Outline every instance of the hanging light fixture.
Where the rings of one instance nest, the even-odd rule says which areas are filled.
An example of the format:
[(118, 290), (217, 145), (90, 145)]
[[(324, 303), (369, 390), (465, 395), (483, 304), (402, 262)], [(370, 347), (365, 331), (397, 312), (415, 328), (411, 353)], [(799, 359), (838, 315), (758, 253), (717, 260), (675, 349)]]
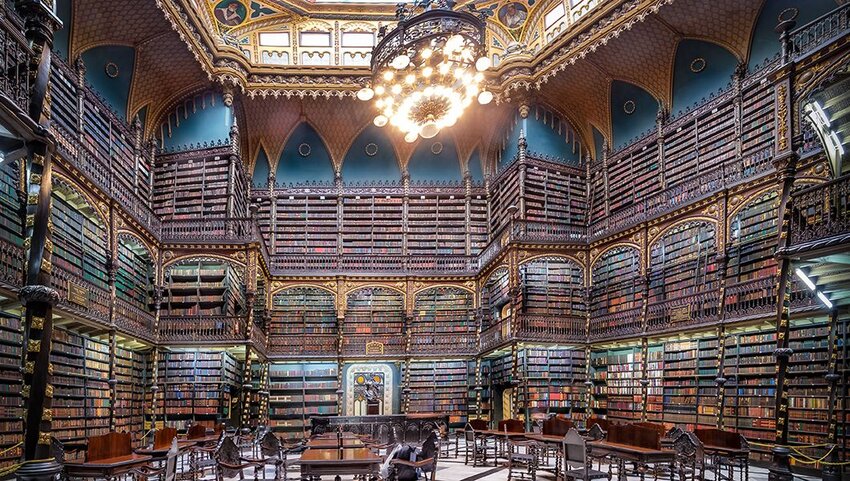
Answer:
[[(356, 96), (363, 101), (373, 101), (378, 113), (372, 122), (379, 127), (389, 124), (399, 129), (407, 142), (414, 142), (418, 137), (431, 138), (437, 135), (441, 129), (454, 125), (469, 105), (475, 100), (484, 105), (493, 100), (493, 93), (483, 88), (484, 73), (490, 66), (484, 43), (485, 15), (450, 10), (454, 2), (444, 1), (437, 3), (426, 0), (411, 6), (402, 5), (397, 10), (398, 26), (384, 36), (372, 52), (372, 86), (361, 89)], [(416, 8), (425, 8), (422, 13), (414, 15)]]

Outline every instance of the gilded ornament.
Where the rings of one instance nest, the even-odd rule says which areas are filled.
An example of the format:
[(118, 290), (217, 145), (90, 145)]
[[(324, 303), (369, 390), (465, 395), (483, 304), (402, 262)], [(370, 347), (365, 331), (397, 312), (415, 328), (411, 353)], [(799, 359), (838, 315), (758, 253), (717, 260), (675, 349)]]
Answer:
[(41, 347), (41, 341), (39, 340), (29, 340), (28, 342), (28, 346), (27, 351), (30, 352), (39, 352)]
[(34, 362), (32, 361), (27, 361), (24, 366), (24, 373), (27, 374), (32, 374), (34, 371)]

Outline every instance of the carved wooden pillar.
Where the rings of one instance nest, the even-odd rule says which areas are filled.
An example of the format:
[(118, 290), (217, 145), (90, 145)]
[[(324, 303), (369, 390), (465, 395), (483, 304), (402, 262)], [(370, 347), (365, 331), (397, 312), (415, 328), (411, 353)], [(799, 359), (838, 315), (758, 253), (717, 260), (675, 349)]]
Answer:
[(410, 189), (410, 178), (409, 173), (405, 172), (402, 176), (403, 191), (402, 218), (402, 254), (404, 257), (404, 262), (407, 262), (409, 234), (409, 211)]
[(603, 141), (602, 154), (602, 167), (603, 183), (604, 197), (603, 195), (604, 203), (604, 209), (606, 221), (610, 214), (609, 190), (608, 169), (609, 146), (607, 140)]
[[(797, 23), (791, 20), (781, 22), (777, 29), (781, 34), (780, 40), (782, 44), (782, 67), (775, 82), (775, 133), (776, 137), (774, 163), (781, 188), (781, 196), (778, 211), (779, 226), (777, 248), (781, 251), (787, 244), (788, 227), (789, 221), (786, 214), (794, 180), (797, 158), (793, 143), (793, 117), (794, 119), (792, 92), (794, 66), (790, 59), (790, 41), (789, 32)], [(788, 367), (793, 351), (790, 347), (790, 283), (791, 261), (787, 257), (780, 260), (777, 293), (777, 315), (776, 320), (777, 342), (775, 354), (777, 368), (775, 414), (776, 429), (775, 436), (776, 447), (772, 450), (773, 459), (769, 469), (769, 481), (793, 481), (793, 475), (790, 466), (790, 450), (785, 447), (788, 443), (788, 420), (789, 390)]]
[(527, 141), (524, 133), (521, 129), (518, 144), (518, 200), (518, 219), (524, 221), (526, 218), (526, 191), (525, 187), (527, 176)]
[(404, 374), (402, 388), (402, 407), (401, 409), (402, 413), (407, 413), (409, 409), (411, 392), (410, 383), (411, 350), (412, 346), (412, 335), (413, 313), (408, 310), (405, 314), (403, 339), (405, 343), (404, 364)]
[(586, 403), (586, 417), (589, 418), (594, 415), (593, 406), (594, 401), (593, 396), (593, 388), (594, 384), (592, 378), (591, 352), (591, 348), (588, 343), (585, 347), (585, 364), (586, 362), (585, 371), (586, 378), (585, 385), (586, 391), (585, 395)]
[(341, 258), (343, 254), (344, 250), (343, 230), (344, 226), (344, 204), (342, 179), (340, 171), (335, 171), (335, 184), (337, 196), (337, 252), (338, 265), (342, 266)]
[[(134, 162), (133, 191), (136, 196), (139, 196), (139, 179), (138, 172), (140, 171), (140, 167), (142, 151), (142, 125), (138, 115), (135, 115), (131, 124), (131, 132), (133, 136), (133, 158)], [(153, 170), (153, 164), (149, 167)]]
[(743, 81), (746, 75), (747, 67), (746, 63), (739, 63), (736, 68), (732, 78), (734, 95), (733, 102), (734, 127), (735, 133), (735, 158), (739, 166), (741, 162), (743, 154), (742, 138), (743, 130)]
[[(256, 291), (252, 289), (246, 291), (246, 305), (248, 306), (246, 318), (245, 339), (245, 360), (243, 368), (243, 379), (241, 396), (242, 402), (242, 416), (241, 423), (243, 432), (249, 431), (251, 408), (251, 395), (253, 387), (252, 380), (253, 375), (252, 368), (252, 341), (254, 325), (253, 319), (254, 315), (253, 307), (256, 296)], [(249, 268), (248, 272), (252, 272)]]
[[(151, 393), (150, 417), (151, 421), (150, 428), (155, 430), (158, 410), (157, 402), (160, 388), (158, 384), (158, 365), (160, 354), (159, 348), (156, 347), (152, 350), (150, 364), (151, 362), (151, 383), (150, 387)], [(154, 285), (153, 290), (154, 314), (153, 328), (156, 341), (158, 346), (160, 340), (159, 325), (161, 314), (164, 290), (163, 285)], [(161, 279), (160, 274), (156, 278)], [(161, 271), (158, 266), (156, 270)]]
[[(237, 163), (241, 162), (238, 153), (239, 134), (237, 124), (234, 122), (230, 129), (231, 154), (228, 159), (228, 171), (229, 179), (227, 185), (227, 192), (226, 215), (229, 218), (237, 217), (235, 210), (235, 192), (234, 183), (237, 177), (236, 175)], [(227, 223), (228, 236), (235, 235), (234, 226), (232, 222)], [(240, 217), (246, 213), (237, 213)]]
[(52, 187), (52, 147), (46, 127), (49, 123), (50, 110), (49, 91), (51, 56), (53, 33), (59, 26), (59, 22), (53, 14), (51, 6), (36, 0), (17, 0), (15, 8), (25, 21), (25, 34), (33, 52), (27, 67), (32, 84), (27, 115), (39, 126), (35, 134), (39, 139), (27, 143), (25, 186), (27, 202), (26, 207), (24, 251), (26, 256), (24, 284), (19, 293), (23, 308), (25, 344), (21, 393), (24, 403), (23, 464), (16, 473), (18, 479), (29, 481), (54, 479), (61, 469), (51, 454), (52, 428), (52, 401), (54, 388), (50, 383), (53, 368), (50, 359), (53, 325), (52, 312), (59, 299), (57, 291), (52, 288), (52, 224), (50, 220)]

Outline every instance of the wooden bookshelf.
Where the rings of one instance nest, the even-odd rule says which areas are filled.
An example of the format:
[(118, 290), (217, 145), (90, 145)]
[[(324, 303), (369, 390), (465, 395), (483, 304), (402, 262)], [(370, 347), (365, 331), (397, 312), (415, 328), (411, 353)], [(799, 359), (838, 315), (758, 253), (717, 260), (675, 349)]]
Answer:
[(716, 336), (703, 336), (696, 335), (689, 339), (679, 339), (664, 343), (663, 380), (663, 421), (683, 428), (692, 430), (697, 427), (716, 427), (717, 403), (717, 385), (715, 381), (718, 373), (717, 356), (718, 341)]
[(246, 308), (241, 273), (233, 266), (223, 261), (212, 258), (195, 258), (181, 261), (168, 267), (165, 273), (165, 293), (161, 306), (164, 313), (181, 316), (205, 316), (209, 315), (232, 316), (243, 314)]
[(582, 419), (586, 412), (586, 388), (584, 384), (586, 379), (586, 363), (584, 349), (529, 347), (519, 350), (519, 361), (523, 379), (525, 383), (520, 389), (518, 399), (525, 409), (527, 419), (534, 413), (552, 413), (569, 414), (572, 419)]
[(410, 387), (408, 413), (436, 413), (448, 415), (450, 427), (463, 427), (468, 419), (468, 364), (466, 360), (417, 361), (410, 361), (409, 370)]
[(789, 361), (789, 442), (803, 444), (822, 444), (827, 442), (828, 430), (829, 398), (828, 383), (824, 377), (828, 370), (829, 357), (831, 352), (829, 344), (829, 322), (827, 318), (792, 320), (789, 346), (794, 352)]
[(403, 197), (399, 195), (346, 195), (343, 200), (343, 221), (340, 231), (342, 239), (342, 253), (350, 255), (401, 255), (403, 251)]
[[(19, 247), (23, 247), (23, 224), (21, 212), (21, 198), (18, 190), (20, 165), (15, 162), (2, 162), (0, 166), (0, 240)], [(3, 267), (21, 269), (23, 265), (10, 265)]]
[(505, 306), (510, 302), (509, 283), (509, 273), (507, 269), (499, 268), (483, 283), (481, 290), (482, 329), (486, 329), (493, 325), (497, 324), (501, 319), (501, 312)]
[[(773, 353), (776, 348), (776, 333), (773, 326), (766, 325), (761, 327), (755, 327), (728, 334), (725, 340), (724, 375), (727, 379), (725, 387), (725, 397), (724, 422), (726, 427), (738, 431), (750, 441), (766, 444), (773, 443), (775, 431), (776, 364)], [(770, 450), (762, 447), (751, 447), (751, 457), (760, 460), (770, 460)]]
[(525, 194), (525, 217), (527, 221), (540, 222), (557, 225), (585, 225), (587, 208), (587, 194), (585, 186), (585, 171), (576, 169), (569, 169), (564, 166), (558, 166), (547, 162), (533, 161), (528, 164), (526, 171)]
[(509, 207), (514, 206), (519, 207), (519, 179), (518, 164), (514, 163), (496, 177), (491, 184), (490, 197), (490, 233), (494, 238), (510, 220), (510, 215)]
[(0, 451), (4, 451), (0, 457), (0, 466), (5, 467), (17, 462), (22, 453), (19, 448), (11, 449), (21, 441), (22, 423), (22, 400), (20, 393), (22, 378), (21, 374), (22, 358), (22, 319), (11, 314), (0, 317)]
[(640, 281), (640, 260), (638, 250), (630, 247), (615, 247), (602, 254), (591, 267), (591, 275), (590, 310), (591, 316), (589, 336), (595, 338), (618, 335), (622, 333), (633, 333), (640, 330), (640, 308), (642, 304), (643, 293)]
[(405, 321), (404, 302), (403, 295), (396, 291), (381, 287), (359, 289), (347, 295), (347, 307), (342, 328), (343, 340), (343, 354), (352, 355), (366, 355), (367, 342), (377, 342), (382, 344), (383, 355), (401, 354), (405, 351), (403, 330)]
[(106, 229), (94, 212), (93, 207), (87, 204), (80, 194), (69, 190), (54, 189), (51, 216), (54, 225), (53, 234), (54, 249), (52, 258), (53, 264), (78, 279), (90, 283), (93, 287), (106, 290), (108, 286), (108, 275), (106, 271), (108, 248)]
[(752, 201), (734, 216), (729, 224), (730, 236), (727, 249), (728, 261), (726, 275), (729, 283), (737, 283), (770, 277), (777, 273), (777, 264), (773, 254), (775, 250), (778, 220), (779, 195), (777, 191), (769, 191)]
[(270, 383), (269, 414), (271, 427), (284, 438), (305, 438), (310, 436), (310, 417), (317, 415), (336, 415), (338, 398), (337, 363), (306, 362), (296, 363), (271, 363), (269, 373)]
[(417, 293), (414, 302), (414, 316), (412, 325), (410, 353), (418, 354), (444, 355), (450, 353), (473, 353), (478, 351), (478, 336), (475, 315), (473, 294), (463, 289), (450, 287), (440, 287), (425, 290)]
[(134, 443), (138, 445), (142, 442), (141, 436), (144, 432), (143, 428), (145, 408), (145, 394), (146, 388), (150, 381), (147, 377), (148, 370), (147, 365), (149, 358), (148, 353), (134, 351), (121, 347), (116, 347), (115, 356), (116, 401), (115, 406), (116, 430), (130, 433)]
[(667, 233), (651, 247), (649, 274), (649, 302), (654, 303), (714, 288), (718, 277), (715, 256), (716, 252), (714, 227), (705, 221), (692, 221), (677, 226)]
[(158, 156), (154, 168), (153, 210), (164, 220), (172, 220), (206, 218), (244, 217), (247, 213), (247, 198), (243, 163), (230, 154), (231, 146), (227, 146)]
[[(304, 254), (334, 255), (338, 253), (338, 219), (337, 196), (288, 195), (284, 193), (278, 196), (276, 202), (277, 219), (286, 219), (286, 223), (278, 222), (275, 229), (274, 235), (275, 246), (274, 253), (283, 255)], [(261, 226), (271, 222), (261, 215)]]
[(191, 424), (201, 424), (211, 428), (217, 424), (238, 414), (231, 412), (231, 400), (235, 398), (241, 386), (242, 364), (229, 353), (225, 351), (187, 350), (161, 353), (158, 363), (158, 382), (164, 394), (160, 408), (159, 418), (166, 425), (183, 431)]
[(646, 351), (647, 355), (645, 377), (648, 382), (647, 386), (646, 411), (647, 421), (654, 422), (660, 422), (663, 420), (664, 408), (664, 389), (663, 385), (666, 374), (664, 370), (664, 344), (649, 344)]
[(469, 202), (470, 216), (469, 228), (470, 246), (470, 254), (475, 255), (479, 254), (486, 246), (489, 238), (488, 233), (488, 205), (486, 197), (479, 189), (479, 192), (471, 196)]
[(331, 293), (322, 289), (311, 287), (293, 287), (275, 293), (272, 298), (271, 321), (269, 328), (269, 343), (276, 352), (288, 355), (336, 355), (336, 347), (338, 332), (335, 299)]
[(569, 259), (558, 257), (545, 257), (531, 261), (520, 266), (521, 297), (521, 309), (523, 313), (537, 315), (558, 317), (573, 316), (585, 316), (586, 308), (584, 297), (585, 292), (583, 278), (583, 269), (577, 264)]
[(115, 284), (117, 297), (147, 312), (151, 306), (151, 297), (154, 273), (153, 262), (148, 251), (139, 243), (133, 239), (119, 236), (117, 244), (117, 270)]
[(642, 393), (639, 381), (642, 377), (642, 355), (640, 347), (624, 347), (601, 350), (592, 350), (591, 355), (591, 365), (592, 381), (594, 385), (594, 413), (603, 414), (609, 419), (622, 422), (640, 420), (642, 407), (641, 405)]
[(408, 203), (408, 228), (407, 251), (411, 256), (466, 255), (466, 199), (460, 195), (440, 194), (430, 195), (410, 195)]

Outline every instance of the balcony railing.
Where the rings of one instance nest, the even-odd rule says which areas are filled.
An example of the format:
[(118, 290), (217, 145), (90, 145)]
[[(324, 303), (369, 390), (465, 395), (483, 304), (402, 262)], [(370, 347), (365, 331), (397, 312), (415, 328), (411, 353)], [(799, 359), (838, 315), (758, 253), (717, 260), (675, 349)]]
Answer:
[(310, 357), (331, 356), (335, 357), (337, 354), (337, 335), (323, 334), (316, 334), (312, 335), (285, 335), (287, 336), (274, 335), (270, 336), (269, 344), (267, 350), (270, 355), (293, 357), (297, 358)]
[(18, 106), (24, 112), (28, 112), (31, 92), (30, 60), (34, 54), (30, 48), (29, 43), (23, 34), (23, 22), (11, 8), (0, 4), (0, 73), (0, 92)]
[(243, 316), (214, 316), (161, 316), (160, 321), (160, 341), (165, 342), (188, 342), (192, 343), (201, 342), (245, 342), (246, 318)]
[[(403, 355), (405, 350), (404, 339), (402, 336), (388, 335), (362, 336), (354, 335), (346, 335), (343, 339), (342, 354), (350, 356), (367, 356), (367, 344), (375, 342), (380, 343), (383, 349), (383, 355)], [(370, 353), (369, 356), (380, 355), (380, 353)]]
[(464, 355), (473, 354), (478, 351), (478, 334), (474, 332), (448, 334), (416, 333), (412, 334), (410, 353), (421, 355)]
[(647, 332), (659, 332), (699, 325), (709, 324), (717, 320), (719, 312), (719, 291), (714, 286), (706, 286), (704, 291), (675, 297), (659, 302), (652, 302), (647, 305), (647, 315), (646, 326)]
[(641, 333), (642, 329), (641, 322), (641, 313), (642, 309), (638, 307), (601, 315), (591, 315), (590, 327), (588, 335), (590, 339), (614, 338), (627, 336)]
[(110, 324), (109, 314), (110, 294), (107, 289), (85, 280), (81, 276), (71, 272), (54, 263), (52, 271), (52, 284), (59, 294), (60, 298), (59, 306), (81, 317), (98, 321), (104, 324)]
[(219, 219), (195, 219), (163, 220), (161, 238), (164, 243), (205, 243), (209, 242), (230, 243), (245, 243), (259, 240), (259, 234), (254, 228), (254, 221), (249, 218), (223, 218)]
[(725, 291), (724, 319), (742, 319), (767, 315), (776, 312), (776, 291), (777, 283), (776, 276), (770, 276), (760, 279), (755, 279), (728, 285)]
[(586, 338), (586, 318), (582, 316), (560, 316), (525, 314), (518, 314), (515, 338), (521, 341), (558, 342), (584, 342)]
[(4, 240), (0, 239), (0, 284), (14, 289), (23, 285), (24, 258), (25, 258), (23, 248)]
[(816, 50), (828, 42), (846, 35), (850, 29), (850, 4), (845, 4), (840, 7), (791, 32), (792, 53), (795, 58), (800, 58)]
[(850, 240), (850, 174), (823, 184), (813, 186), (792, 194), (789, 210), (790, 230), (788, 250), (794, 252), (816, 248), (827, 247)]
[(154, 319), (154, 315), (150, 312), (120, 298), (116, 298), (114, 311), (115, 323), (119, 329), (147, 340), (154, 340), (156, 336), (153, 329)]
[(495, 347), (509, 340), (511, 336), (511, 324), (509, 320), (500, 321), (490, 325), (481, 332), (480, 339), (481, 350), (485, 351)]

